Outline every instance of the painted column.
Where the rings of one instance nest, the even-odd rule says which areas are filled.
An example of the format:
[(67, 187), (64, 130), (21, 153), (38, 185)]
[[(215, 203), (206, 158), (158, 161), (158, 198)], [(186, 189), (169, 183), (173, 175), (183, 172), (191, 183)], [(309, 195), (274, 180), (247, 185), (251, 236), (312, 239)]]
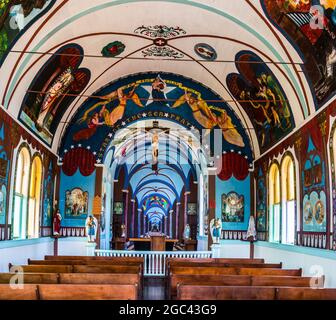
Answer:
[(141, 234), (141, 215), (142, 209), (138, 209), (137, 212), (138, 210), (138, 231), (137, 229), (138, 233), (138, 238), (140, 238)]
[(134, 229), (135, 223), (135, 200), (133, 199), (131, 199), (132, 207), (132, 217), (130, 229), (130, 236), (133, 237), (135, 236), (135, 227)]
[(208, 182), (209, 194), (209, 206), (208, 227), (208, 249), (211, 250), (211, 247), (213, 243), (211, 234), (210, 223), (212, 219), (215, 219), (216, 213), (216, 174), (217, 168), (211, 168), (208, 168), (208, 178), (209, 184)]
[(190, 192), (191, 191), (188, 191), (184, 193), (184, 212), (183, 227), (183, 231), (185, 227), (188, 223), (187, 219), (188, 203)]
[(143, 235), (147, 234), (146, 233), (146, 216), (144, 212), (143, 214)]
[(93, 216), (97, 219), (97, 223), (96, 230), (97, 228), (96, 235), (97, 233), (96, 240), (98, 250), (100, 247), (100, 226), (101, 222), (102, 206), (102, 192), (103, 172), (103, 167), (99, 166), (100, 167), (96, 167), (96, 172), (95, 191), (95, 195), (93, 201), (93, 205), (92, 212)]
[(168, 235), (167, 225), (168, 219), (167, 215), (165, 215), (164, 218), (164, 234), (167, 235)]
[(178, 239), (179, 239), (179, 209), (181, 204), (182, 203), (178, 202), (176, 204), (176, 225), (175, 238)]
[(126, 238), (128, 238), (129, 231), (128, 228), (128, 218), (129, 200), (129, 191), (127, 190), (122, 190), (124, 199), (124, 221)]
[(169, 218), (170, 218), (169, 225), (169, 237), (171, 238), (173, 237), (172, 228), (173, 221), (172, 216), (173, 218), (173, 212), (175, 211), (171, 210), (170, 209), (169, 214), (170, 215)]

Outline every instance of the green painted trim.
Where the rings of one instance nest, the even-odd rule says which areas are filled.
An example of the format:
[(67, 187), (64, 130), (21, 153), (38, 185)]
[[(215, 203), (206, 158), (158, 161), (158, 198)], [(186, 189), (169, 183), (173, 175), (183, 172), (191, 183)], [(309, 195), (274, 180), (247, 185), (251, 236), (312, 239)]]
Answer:
[(4, 249), (16, 247), (30, 246), (39, 244), (44, 243), (48, 243), (48, 242), (52, 243), (52, 239), (48, 237), (43, 237), (45, 238), (30, 239), (14, 240), (0, 241), (0, 249)]
[(282, 244), (259, 241), (255, 243), (255, 246), (260, 247), (265, 247), (270, 248), (275, 250), (279, 250), (293, 252), (307, 255), (314, 256), (327, 259), (336, 260), (336, 252), (331, 250), (313, 248), (300, 246)]
[[(275, 48), (262, 36), (254, 29), (240, 20), (216, 8), (190, 0), (114, 0), (107, 3), (96, 6), (86, 10), (66, 20), (46, 35), (31, 51), (39, 51), (40, 47), (57, 32), (59, 31), (67, 25), (91, 13), (115, 6), (126, 4), (144, 2), (159, 2), (176, 3), (196, 7), (221, 16), (233, 22), (241, 27), (254, 36), (263, 43), (264, 43), (280, 62), (285, 62)], [(12, 80), (5, 98), (5, 108), (8, 108), (8, 100), (14, 89), (15, 85), (26, 66), (34, 54), (27, 54), (26, 58), (20, 66)], [(308, 115), (308, 107), (304, 98), (302, 90), (294, 75), (287, 64), (283, 64), (298, 93), (299, 97), (304, 109), (304, 113), (305, 119)]]

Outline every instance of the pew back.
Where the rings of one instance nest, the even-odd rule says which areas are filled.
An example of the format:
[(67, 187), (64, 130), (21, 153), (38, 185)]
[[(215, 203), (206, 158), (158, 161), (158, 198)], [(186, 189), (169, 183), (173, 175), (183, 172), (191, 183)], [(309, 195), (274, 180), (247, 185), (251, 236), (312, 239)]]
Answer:
[(212, 300), (274, 300), (276, 297), (276, 288), (270, 287), (262, 287), (240, 286), (203, 286), (183, 285), (179, 285), (177, 289), (177, 298), (180, 300), (205, 300), (203, 299)]
[(35, 284), (40, 283), (57, 284), (59, 281), (59, 274), (55, 273), (22, 273), (17, 274), (9, 273), (0, 273), (0, 284), (9, 284), (11, 280), (14, 281), (20, 280), (19, 281), (25, 284)]
[(38, 298), (37, 290), (37, 286), (32, 284), (27, 284), (21, 289), (14, 289), (8, 284), (0, 284), (0, 300), (37, 300)]
[(138, 296), (138, 292), (137, 285), (119, 285), (121, 284), (114, 285), (110, 285), (75, 284), (77, 285), (69, 284), (61, 284), (55, 285), (43, 284), (38, 286), (39, 298), (42, 300), (137, 300)]

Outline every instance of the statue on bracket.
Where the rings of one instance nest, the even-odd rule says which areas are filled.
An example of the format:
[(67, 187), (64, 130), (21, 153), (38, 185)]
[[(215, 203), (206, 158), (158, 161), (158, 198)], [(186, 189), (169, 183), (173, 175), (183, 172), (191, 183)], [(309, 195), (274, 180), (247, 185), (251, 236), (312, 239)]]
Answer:
[(212, 219), (210, 223), (210, 227), (212, 239), (214, 244), (219, 244), (219, 241), (221, 237), (221, 233), (222, 227), (221, 219), (219, 218), (214, 218), (216, 219)]
[(53, 234), (54, 236), (58, 236), (60, 235), (61, 223), (62, 217), (59, 209), (57, 209), (54, 216), (53, 221)]
[(89, 242), (95, 242), (96, 238), (97, 230), (97, 219), (91, 215), (90, 214), (86, 220), (86, 224), (85, 222), (86, 228), (86, 234), (87, 232)]
[(252, 242), (256, 241), (256, 237), (257, 233), (256, 234), (255, 220), (253, 216), (250, 216), (249, 220), (248, 231), (247, 229), (246, 239), (251, 242)]
[(185, 227), (183, 237), (184, 235), (184, 240), (190, 240), (190, 230), (191, 232), (190, 226), (188, 223)]

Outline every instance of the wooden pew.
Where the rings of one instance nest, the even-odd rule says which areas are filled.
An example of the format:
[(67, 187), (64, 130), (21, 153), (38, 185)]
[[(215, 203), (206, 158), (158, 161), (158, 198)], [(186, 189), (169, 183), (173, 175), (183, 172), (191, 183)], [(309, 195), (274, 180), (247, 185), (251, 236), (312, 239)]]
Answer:
[[(287, 286), (288, 287), (310, 287), (312, 278), (311, 277), (289, 276), (252, 276), (251, 279), (251, 285), (254, 286), (264, 286), (283, 287)], [(320, 277), (316, 277), (313, 281), (317, 280), (317, 284), (319, 284), (319, 287), (323, 289), (325, 281), (325, 277), (324, 275)]]
[(172, 262), (169, 264), (169, 268), (172, 267), (176, 266), (187, 267), (227, 267), (248, 268), (264, 268), (281, 269), (282, 267), (282, 263), (276, 264), (271, 264), (263, 263), (265, 264), (257, 263), (244, 264), (240, 263), (225, 263), (211, 262), (205, 263), (189, 262), (179, 263)]
[(322, 289), (306, 288), (292, 288), (284, 287), (282, 288), (278, 288), (277, 291), (276, 299), (279, 300), (336, 300), (336, 289), (332, 289), (326, 288)]
[(28, 265), (134, 265), (138, 266), (144, 263), (141, 261), (135, 261), (113, 260), (32, 260), (28, 259)]
[(188, 274), (211, 275), (262, 275), (295, 276), (302, 276), (302, 269), (295, 269), (291, 270), (283, 269), (261, 268), (248, 268), (242, 267), (244, 268), (228, 267), (208, 267), (198, 266), (188, 268), (180, 266), (172, 266), (170, 269), (170, 274)]
[(120, 274), (116, 273), (112, 274), (82, 273), (60, 273), (59, 276), (59, 283), (62, 284), (137, 284), (140, 280), (139, 275), (135, 274)]
[(168, 297), (173, 300), (177, 298), (177, 289), (178, 285), (212, 285), (217, 286), (215, 285), (226, 286), (249, 286), (251, 283), (251, 276), (224, 275), (186, 275), (172, 274), (169, 279), (168, 288)]
[[(23, 272), (28, 273), (69, 273), (73, 272), (73, 266), (65, 265), (29, 265), (27, 266), (19, 266), (21, 267)], [(9, 266), (9, 270), (10, 270), (12, 265), (10, 263)]]
[[(236, 275), (180, 275), (172, 274), (169, 280), (168, 295), (171, 299), (176, 299), (177, 293), (177, 285), (196, 285), (227, 286), (253, 286), (290, 287), (309, 287), (311, 279), (310, 277), (272, 276), (254, 276), (242, 275), (244, 276)], [(318, 279), (318, 283), (322, 289), (324, 286), (325, 277), (323, 276)]]
[(37, 285), (28, 284), (24, 285), (24, 289), (15, 289), (17, 290), (12, 289), (10, 285), (8, 284), (0, 284), (0, 300), (36, 300), (38, 299), (37, 290)]
[(144, 262), (144, 258), (142, 257), (111, 257), (91, 256), (48, 256), (48, 255), (44, 257), (46, 261), (55, 261), (70, 260), (89, 261), (87, 260), (93, 261), (91, 260), (100, 261), (108, 261), (129, 262)]
[(24, 273), (20, 274), (8, 273), (0, 273), (0, 284), (9, 284), (11, 279), (13, 279), (13, 277), (18, 276), (23, 279), (23, 283), (28, 284), (39, 284), (37, 283), (55, 284), (59, 283), (59, 274), (55, 273)]
[(183, 285), (179, 285), (177, 289), (177, 299), (180, 300), (275, 300), (276, 296), (276, 288), (272, 287), (263, 287), (241, 286), (203, 286)]
[(81, 284), (61, 284), (55, 285), (43, 284), (38, 286), (38, 291), (40, 300), (138, 300), (138, 290), (137, 285), (119, 285), (121, 284), (113, 285), (96, 285), (88, 284), (83, 285)]
[(73, 268), (73, 272), (76, 273), (122, 273), (137, 274), (141, 275), (141, 270), (140, 266), (115, 265), (74, 265)]
[(140, 271), (142, 275), (143, 274), (143, 270), (144, 268), (143, 263), (140, 259), (140, 261), (127, 261), (114, 259), (112, 260), (58, 260), (32, 260), (28, 259), (28, 264), (31, 265), (68, 265), (72, 266), (77, 265), (97, 265), (101, 266), (108, 265), (114, 265), (135, 266), (140, 267)]

